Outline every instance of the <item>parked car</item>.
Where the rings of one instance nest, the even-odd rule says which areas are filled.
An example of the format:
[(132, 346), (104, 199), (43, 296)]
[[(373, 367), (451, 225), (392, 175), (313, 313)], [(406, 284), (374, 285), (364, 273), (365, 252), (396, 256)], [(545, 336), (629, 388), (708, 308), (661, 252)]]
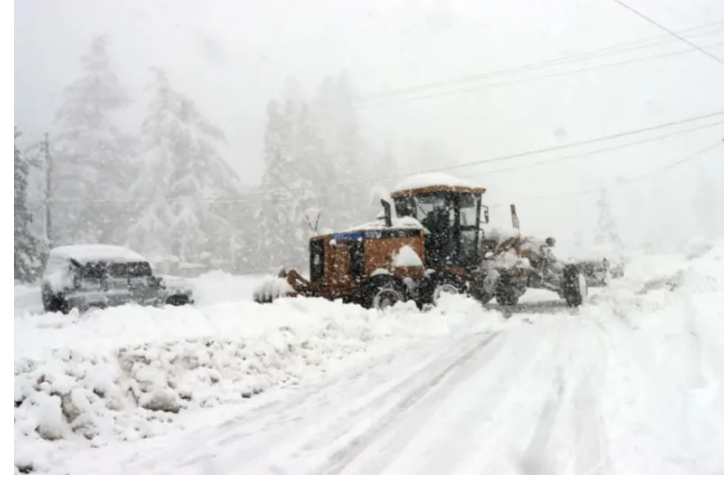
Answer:
[(193, 295), (191, 289), (186, 282), (176, 280), (172, 283), (154, 275), (150, 263), (141, 255), (130, 249), (114, 245), (83, 245), (63, 246), (51, 249), (44, 273), (41, 288), (43, 305), (46, 311), (67, 313), (76, 307), (81, 313), (93, 307), (103, 308), (131, 303), (155, 306), (167, 304), (177, 306), (193, 304)]

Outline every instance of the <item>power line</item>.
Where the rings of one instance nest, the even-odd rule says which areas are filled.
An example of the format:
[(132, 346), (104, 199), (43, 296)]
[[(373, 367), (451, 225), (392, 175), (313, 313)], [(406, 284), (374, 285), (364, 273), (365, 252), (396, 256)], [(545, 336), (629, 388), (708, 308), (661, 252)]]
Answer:
[[(421, 91), (476, 81), (549, 67), (558, 66), (587, 60), (598, 57), (613, 55), (669, 43), (674, 40), (656, 40), (669, 35), (624, 43), (614, 46), (575, 55), (568, 55), (525, 65), (438, 81), (420, 84), (414, 86), (385, 91), (356, 98), (359, 104)], [(682, 33), (696, 30), (724, 23), (724, 19), (714, 22), (683, 30)], [(694, 34), (690, 36), (704, 36), (719, 33), (722, 29)]]
[[(683, 164), (699, 158), (708, 152), (724, 145), (724, 142), (721, 140), (709, 146), (679, 160), (668, 163), (660, 167), (643, 174), (623, 180), (614, 185), (613, 188), (623, 187), (629, 184), (655, 175)], [(524, 197), (518, 201), (540, 200), (544, 202), (564, 198), (582, 196), (600, 191), (603, 187), (596, 187), (574, 192), (552, 195), (545, 195)]]
[[(699, 120), (723, 115), (724, 111), (716, 112), (658, 125), (580, 141), (572, 143), (544, 148), (477, 161), (414, 172), (410, 174), (400, 174), (372, 179), (356, 181), (343, 181), (331, 184), (333, 186), (347, 186), (381, 182), (427, 172), (436, 172), (514, 159), (605, 141), (688, 123)], [(507, 168), (483, 172), (479, 176), (535, 167), (542, 165), (569, 160), (574, 158), (583, 157), (632, 146), (721, 125), (724, 121), (711, 123), (625, 143), (567, 156), (554, 158), (538, 162), (514, 166)], [(163, 199), (167, 202), (186, 201), (200, 201), (222, 203), (252, 203), (252, 197), (258, 197), (272, 194), (272, 192), (263, 190), (255, 192), (247, 193), (244, 198), (226, 198), (222, 197), (210, 198), (200, 198), (184, 197)], [(75, 203), (82, 202), (95, 203), (114, 202), (147, 203), (157, 202), (161, 199), (54, 199), (52, 203)], [(281, 201), (285, 203), (290, 201)]]
[(662, 172), (671, 169), (680, 165), (694, 160), (706, 153), (723, 145), (724, 145), (724, 140), (720, 140), (720, 141), (708, 147), (680, 160), (669, 163), (659, 168), (644, 174), (632, 177), (622, 182), (622, 184), (628, 184), (639, 180), (644, 179)]
[(643, 19), (676, 38), (692, 47), (723, 65), (724, 65), (724, 61), (716, 56), (698, 46), (657, 22), (626, 4), (620, 0), (611, 0)]
[(724, 125), (724, 121), (717, 122), (708, 124), (670, 133), (634, 141), (618, 145), (602, 148), (595, 150), (551, 159), (532, 163), (484, 172), (470, 177), (476, 177), (487, 176), (502, 172), (506, 172), (515, 170), (532, 168), (553, 163), (562, 162), (575, 158), (586, 157), (629, 147), (659, 140), (701, 130), (721, 125)]
[[(476, 86), (439, 91), (424, 95), (400, 98), (400, 101), (410, 102), (429, 99), (456, 94), (463, 94), (488, 89), (544, 79), (609, 68), (631, 64), (649, 60), (676, 56), (695, 51), (692, 49), (685, 49), (672, 52), (664, 53), (599, 65), (595, 65), (567, 71), (546, 74), (527, 78), (523, 78)], [(374, 107), (379, 104), (387, 104), (382, 101), (373, 102), (366, 104), (362, 103), (359, 107), (363, 109)], [(709, 46), (716, 47), (724, 45), (724, 42), (720, 42)], [(395, 99), (394, 95), (384, 99)], [(405, 96), (401, 94), (397, 96)]]
[(643, 128), (575, 142), (557, 146), (553, 146), (512, 154), (454, 165), (444, 167), (429, 169), (417, 172), (418, 173), (437, 172), (474, 166), (483, 164), (499, 162), (549, 152), (605, 141), (656, 130), (678, 125), (684, 124), (704, 119), (723, 115), (724, 111), (718, 111), (716, 112), (680, 120)]

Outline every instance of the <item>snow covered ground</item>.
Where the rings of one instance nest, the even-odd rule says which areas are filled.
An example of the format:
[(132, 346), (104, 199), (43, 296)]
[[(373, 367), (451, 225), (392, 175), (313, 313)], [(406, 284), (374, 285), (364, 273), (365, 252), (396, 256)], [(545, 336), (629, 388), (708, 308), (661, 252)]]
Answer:
[(675, 254), (637, 257), (627, 266), (625, 278), (591, 295), (590, 302), (576, 311), (565, 308), (553, 294), (529, 292), (519, 306), (508, 311), (460, 297), (444, 297), (441, 306), (424, 314), (404, 303), (385, 313), (314, 299), (286, 299), (267, 306), (251, 302), (255, 278), (210, 274), (194, 281), (197, 306), (159, 309), (128, 306), (77, 316), (44, 314), (31, 289), (16, 287), (15, 338), (15, 462), (18, 469), (40, 473), (720, 473), (724, 472), (724, 275), (724, 243)]

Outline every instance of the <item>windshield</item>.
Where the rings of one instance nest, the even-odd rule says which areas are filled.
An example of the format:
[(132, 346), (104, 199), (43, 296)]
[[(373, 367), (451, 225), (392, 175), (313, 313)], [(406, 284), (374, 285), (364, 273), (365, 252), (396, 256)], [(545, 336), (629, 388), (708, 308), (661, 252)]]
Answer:
[(437, 225), (442, 225), (441, 221), (446, 222), (446, 225), (454, 225), (454, 209), (453, 200), (450, 194), (446, 193), (432, 193), (401, 198), (396, 200), (395, 205), (398, 216), (410, 216), (415, 218), (428, 228), (428, 224), (434, 227), (433, 222)]
[(464, 227), (467, 226), (475, 227), (477, 223), (478, 204), (480, 201), (480, 197), (472, 194), (459, 195), (460, 213), (460, 225)]

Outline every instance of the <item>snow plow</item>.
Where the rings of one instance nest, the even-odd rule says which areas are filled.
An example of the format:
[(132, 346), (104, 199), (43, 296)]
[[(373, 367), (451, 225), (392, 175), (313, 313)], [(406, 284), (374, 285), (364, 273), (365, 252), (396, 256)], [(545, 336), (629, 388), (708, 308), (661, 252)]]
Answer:
[(506, 231), (489, 227), (488, 207), (482, 201), (486, 190), (442, 174), (423, 174), (404, 181), (380, 201), (384, 212), (375, 222), (340, 232), (312, 236), (309, 243), (309, 277), (305, 277), (295, 270), (280, 269), (277, 275), (266, 278), (254, 292), (254, 300), (259, 303), (269, 303), (280, 297), (321, 297), (381, 309), (402, 301), (414, 300), (421, 309), (428, 305), (436, 305), (442, 293), (466, 294), (485, 304), (495, 298), (501, 306), (515, 305), (527, 288), (543, 288), (555, 292), (572, 308), (585, 302), (589, 286), (605, 286), (609, 274), (607, 260), (578, 263), (566, 263), (556, 259), (551, 250), (555, 244), (553, 237), (542, 240), (521, 236), (515, 206), (511, 205), (512, 229)]

